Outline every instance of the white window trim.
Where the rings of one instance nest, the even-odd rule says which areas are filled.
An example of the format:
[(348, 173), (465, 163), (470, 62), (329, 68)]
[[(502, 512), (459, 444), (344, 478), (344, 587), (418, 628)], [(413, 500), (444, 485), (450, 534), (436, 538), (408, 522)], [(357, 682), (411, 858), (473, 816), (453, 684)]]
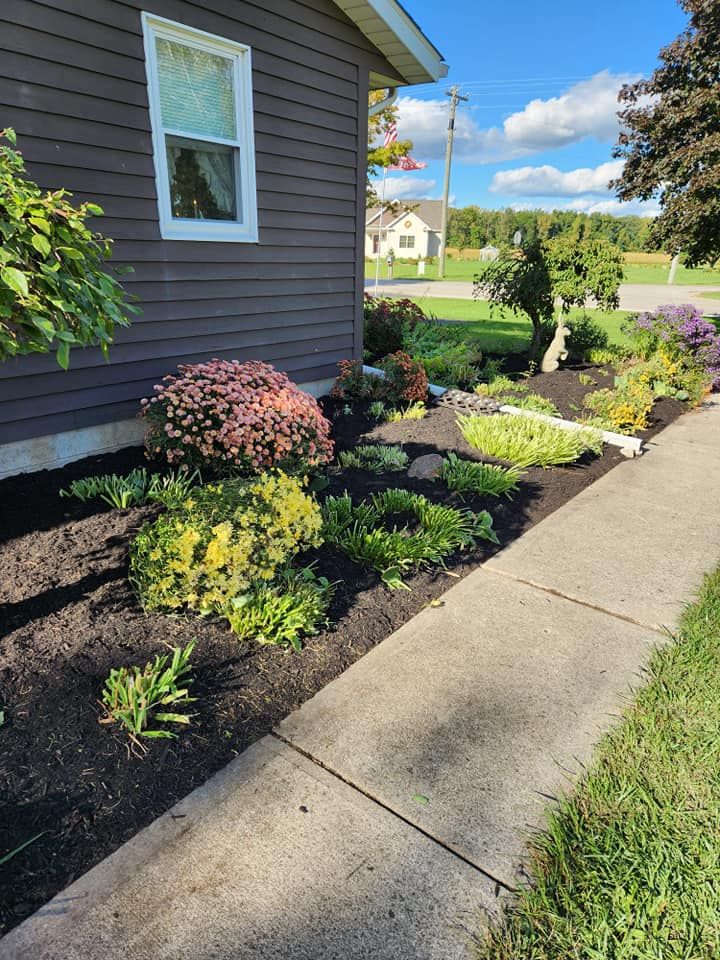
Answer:
[[(246, 45), (143, 12), (142, 17), (148, 92), (156, 179), (160, 232), (163, 239), (226, 242), (258, 242), (257, 205), (253, 110), (251, 48)], [(185, 131), (175, 131), (163, 128), (159, 95), (159, 82), (154, 39), (158, 36), (184, 43), (233, 59), (237, 134), (237, 142), (204, 135), (192, 135)], [(240, 174), (237, 185), (245, 222), (194, 220), (183, 220), (172, 217), (165, 138), (166, 133), (175, 134), (200, 141), (219, 143), (230, 143), (240, 151)]]

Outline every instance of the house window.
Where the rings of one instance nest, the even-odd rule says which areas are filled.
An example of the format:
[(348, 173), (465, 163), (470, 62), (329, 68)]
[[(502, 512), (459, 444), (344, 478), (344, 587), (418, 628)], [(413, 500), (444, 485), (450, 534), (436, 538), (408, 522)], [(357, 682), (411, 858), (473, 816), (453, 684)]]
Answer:
[(161, 236), (166, 239), (257, 242), (257, 212), (253, 126), (251, 55), (249, 47), (143, 13), (145, 48)]
[(399, 235), (399, 247), (402, 249), (414, 249), (415, 245), (415, 239), (414, 235)]

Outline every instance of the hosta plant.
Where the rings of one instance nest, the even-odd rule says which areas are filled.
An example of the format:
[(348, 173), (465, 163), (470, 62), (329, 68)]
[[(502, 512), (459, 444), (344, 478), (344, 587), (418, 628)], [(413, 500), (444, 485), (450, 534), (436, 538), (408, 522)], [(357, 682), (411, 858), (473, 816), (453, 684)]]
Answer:
[[(456, 551), (474, 545), (479, 538), (497, 543), (490, 515), (485, 511), (476, 514), (470, 511), (432, 503), (426, 497), (395, 487), (373, 495), (369, 501), (355, 505), (349, 495), (327, 498), (323, 506), (323, 533), (326, 541), (337, 546), (356, 562), (375, 569), (388, 587), (395, 589), (405, 587), (403, 576), (413, 569), (426, 566), (443, 565), (446, 558)], [(395, 515), (412, 513), (417, 524), (417, 530), (385, 526)]]
[(560, 427), (546, 421), (519, 415), (496, 414), (487, 416), (469, 415), (459, 415), (457, 422), (461, 433), (469, 444), (489, 456), (508, 461), (520, 467), (536, 466), (546, 467), (574, 462), (588, 450), (600, 455), (602, 448), (602, 438), (597, 430), (590, 428), (573, 430)]
[(219, 474), (235, 472), (250, 474), (269, 468), (279, 468), (287, 472), (303, 471), (330, 462), (333, 452), (329, 421), (324, 417), (316, 400), (293, 384), (285, 374), (262, 362), (213, 360), (206, 363), (179, 366), (177, 375), (167, 376), (155, 389), (155, 396), (142, 401), (142, 414), (149, 425), (145, 441), (148, 456), (162, 456), (171, 464), (208, 469)]
[(172, 738), (177, 734), (165, 728), (149, 727), (150, 723), (188, 724), (191, 718), (187, 713), (178, 713), (178, 708), (194, 702), (188, 691), (188, 675), (191, 669), (190, 658), (195, 645), (193, 640), (184, 649), (174, 648), (171, 655), (159, 655), (143, 668), (136, 666), (111, 670), (102, 693), (102, 701), (106, 709), (106, 716), (100, 721), (107, 723), (118, 722), (124, 726), (133, 741), (138, 742), (136, 738)]
[(92, 231), (86, 222), (90, 217), (102, 215), (103, 211), (97, 204), (83, 203), (75, 207), (69, 201), (70, 194), (63, 190), (43, 191), (27, 177), (21, 155), (13, 149), (16, 141), (14, 131), (7, 129), (0, 132), (10, 145), (0, 143), (0, 362), (17, 355), (54, 352), (61, 367), (68, 368), (72, 348), (98, 344), (106, 356), (117, 327), (129, 326), (131, 315), (140, 311), (130, 303), (121, 285), (105, 268), (111, 252), (111, 241)]
[(511, 499), (511, 494), (517, 491), (522, 472), (518, 467), (506, 467), (461, 459), (454, 453), (450, 452), (444, 460), (439, 475), (449, 489), (460, 494), (469, 493), (479, 496), (487, 495), (496, 496), (503, 495)]

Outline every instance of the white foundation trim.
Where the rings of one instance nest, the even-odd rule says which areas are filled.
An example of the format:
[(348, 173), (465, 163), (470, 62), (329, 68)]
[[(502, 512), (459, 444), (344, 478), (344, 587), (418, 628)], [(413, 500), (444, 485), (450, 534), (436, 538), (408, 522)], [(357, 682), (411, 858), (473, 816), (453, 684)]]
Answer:
[[(139, 417), (58, 433), (0, 445), (0, 479), (20, 474), (55, 469), (86, 457), (99, 455), (142, 444), (145, 430), (145, 423)], [(328, 392), (334, 381), (333, 377), (298, 385), (306, 392), (317, 398)]]

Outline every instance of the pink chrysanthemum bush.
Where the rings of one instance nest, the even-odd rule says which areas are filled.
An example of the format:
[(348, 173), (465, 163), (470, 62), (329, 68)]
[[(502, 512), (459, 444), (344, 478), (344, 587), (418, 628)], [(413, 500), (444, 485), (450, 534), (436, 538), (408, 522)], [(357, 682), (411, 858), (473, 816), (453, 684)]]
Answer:
[(156, 396), (142, 401), (141, 415), (149, 422), (145, 442), (148, 456), (163, 456), (170, 464), (211, 470), (216, 473), (239, 471), (253, 473), (275, 466), (290, 471), (316, 467), (331, 461), (333, 453), (329, 422), (323, 415), (315, 399), (298, 388), (285, 374), (262, 362), (215, 361), (179, 366), (177, 375), (170, 375), (154, 388)]

